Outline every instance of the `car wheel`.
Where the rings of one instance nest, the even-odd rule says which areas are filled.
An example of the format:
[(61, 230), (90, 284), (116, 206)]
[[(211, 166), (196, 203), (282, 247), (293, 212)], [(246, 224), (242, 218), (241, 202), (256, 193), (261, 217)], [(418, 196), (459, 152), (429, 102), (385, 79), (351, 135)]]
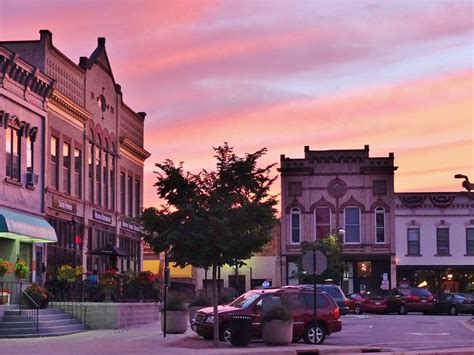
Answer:
[(356, 305), (355, 310), (354, 308), (354, 313), (357, 314), (362, 314), (362, 310), (360, 305)]
[(455, 306), (454, 305), (450, 307), (449, 311), (449, 315), (453, 315), (454, 316), (458, 314), (458, 312)]
[(225, 323), (223, 324), (222, 324), (219, 330), (219, 337), (220, 341), (223, 341), (230, 344), (231, 342), (231, 330), (230, 325), (229, 323)]
[(399, 312), (397, 312), (401, 315), (406, 315), (407, 313), (407, 311), (405, 305), (401, 305), (399, 309)]
[(318, 322), (315, 326), (314, 322), (313, 324), (308, 325), (305, 330), (303, 338), (306, 344), (321, 344), (324, 342), (326, 334), (324, 327), (320, 324)]

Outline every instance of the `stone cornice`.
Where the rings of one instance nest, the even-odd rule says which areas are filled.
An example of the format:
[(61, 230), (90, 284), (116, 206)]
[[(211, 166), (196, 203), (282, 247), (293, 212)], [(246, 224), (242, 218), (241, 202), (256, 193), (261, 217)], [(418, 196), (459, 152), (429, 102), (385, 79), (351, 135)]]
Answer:
[(51, 94), (50, 99), (50, 105), (57, 105), (57, 106), (71, 114), (76, 118), (85, 123), (92, 118), (92, 114), (83, 108), (78, 105), (73, 101), (59, 91), (54, 89)]
[(136, 144), (131, 140), (128, 138), (124, 137), (120, 137), (120, 146), (132, 154), (140, 159), (140, 160), (145, 161), (151, 154)]

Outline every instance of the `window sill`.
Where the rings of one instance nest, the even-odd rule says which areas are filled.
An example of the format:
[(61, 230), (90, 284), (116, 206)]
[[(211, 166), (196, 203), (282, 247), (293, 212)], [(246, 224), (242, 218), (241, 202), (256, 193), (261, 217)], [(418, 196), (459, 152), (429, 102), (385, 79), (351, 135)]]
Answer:
[(440, 257), (450, 257), (453, 255), (449, 254), (436, 254), (433, 256)]
[(467, 253), (465, 254), (463, 255), (465, 256), (474, 256), (474, 253)]
[(20, 187), (23, 187), (23, 184), (19, 181), (18, 180), (7, 177), (5, 178), (5, 182), (6, 182), (13, 185)]
[(420, 254), (407, 254), (404, 256), (409, 257), (421, 257), (424, 255)]
[(26, 187), (26, 189), (33, 190), (35, 190), (35, 186), (32, 184), (28, 184), (24, 187)]

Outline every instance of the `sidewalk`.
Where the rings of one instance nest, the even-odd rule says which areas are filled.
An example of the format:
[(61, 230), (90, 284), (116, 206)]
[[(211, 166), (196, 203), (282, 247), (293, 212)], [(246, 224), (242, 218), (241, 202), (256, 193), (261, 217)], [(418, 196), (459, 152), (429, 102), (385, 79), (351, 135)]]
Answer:
[[(300, 343), (287, 346), (269, 346), (261, 342), (253, 342), (247, 347), (240, 348), (221, 342), (219, 348), (214, 348), (212, 341), (206, 340), (198, 336), (189, 329), (185, 334), (168, 334), (165, 339), (160, 329), (160, 322), (154, 323), (128, 329), (110, 330), (98, 330), (57, 337), (14, 339), (0, 339), (0, 353), (7, 354), (89, 354), (183, 354), (189, 355), (194, 354), (280, 354), (284, 355), (305, 354), (351, 354), (365, 352), (375, 352), (396, 354), (416, 354), (412, 352), (400, 352), (396, 350), (392, 353), (390, 349), (370, 348), (358, 346), (341, 346), (321, 345), (317, 346)], [(474, 354), (474, 349), (464, 348), (438, 351), (427, 351), (426, 353), (439, 353)]]

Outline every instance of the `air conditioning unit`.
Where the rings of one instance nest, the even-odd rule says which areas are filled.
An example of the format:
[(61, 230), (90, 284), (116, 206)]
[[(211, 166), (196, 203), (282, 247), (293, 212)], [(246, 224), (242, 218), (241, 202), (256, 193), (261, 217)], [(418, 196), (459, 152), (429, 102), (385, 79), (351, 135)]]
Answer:
[(38, 184), (38, 180), (39, 178), (38, 174), (35, 174), (31, 172), (27, 172), (26, 177), (26, 184), (29, 185), (34, 185)]

